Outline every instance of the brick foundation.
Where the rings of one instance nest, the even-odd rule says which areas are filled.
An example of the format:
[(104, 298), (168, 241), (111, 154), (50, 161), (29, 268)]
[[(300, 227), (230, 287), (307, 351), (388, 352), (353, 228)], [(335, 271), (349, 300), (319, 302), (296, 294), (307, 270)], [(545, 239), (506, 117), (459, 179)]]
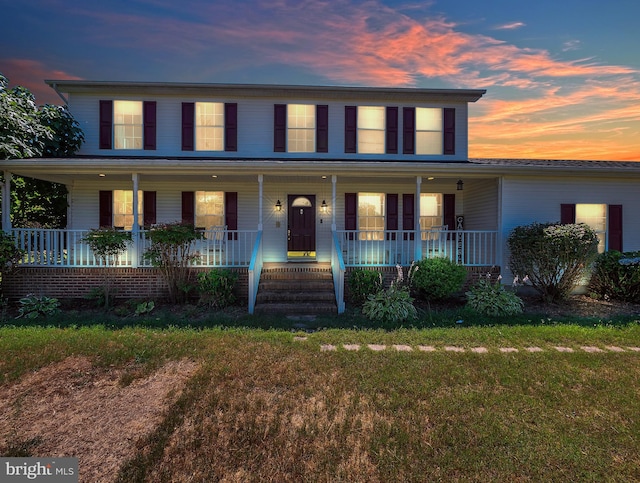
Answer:
[[(105, 271), (109, 271), (111, 276), (111, 290), (116, 298), (125, 300), (129, 299), (164, 300), (168, 299), (168, 288), (157, 268), (49, 268), (23, 267), (13, 273), (6, 275), (2, 285), (3, 295), (12, 300), (18, 299), (29, 294), (42, 295), (64, 299), (80, 299), (85, 298), (90, 294), (92, 289), (103, 287)], [(234, 269), (239, 275), (235, 290), (236, 297), (241, 304), (246, 304), (248, 293), (248, 271), (244, 268)], [(197, 272), (210, 270), (205, 268), (193, 268), (192, 273), (194, 281)]]

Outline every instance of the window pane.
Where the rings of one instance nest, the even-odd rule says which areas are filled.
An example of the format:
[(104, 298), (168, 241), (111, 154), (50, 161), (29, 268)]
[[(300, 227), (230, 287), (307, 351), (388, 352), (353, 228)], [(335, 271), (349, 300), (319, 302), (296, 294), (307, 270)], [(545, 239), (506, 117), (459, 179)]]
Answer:
[(224, 226), (224, 192), (220, 191), (196, 191), (196, 209), (195, 223), (197, 227), (201, 227), (207, 230)]
[(114, 103), (114, 145), (115, 149), (142, 149), (142, 134), (143, 130), (142, 101), (120, 101), (116, 100)]
[(383, 154), (385, 151), (385, 135), (384, 131), (378, 131), (358, 130), (358, 152), (365, 154)]
[(576, 223), (584, 223), (591, 227), (597, 234), (599, 239), (598, 251), (602, 254), (605, 250), (606, 244), (606, 231), (607, 221), (606, 217), (607, 209), (607, 204), (576, 204)]
[(288, 104), (287, 109), (287, 152), (315, 152), (315, 119), (316, 105)]
[(443, 138), (441, 132), (416, 132), (416, 154), (442, 154), (443, 150)]
[[(116, 227), (122, 227), (126, 230), (131, 230), (133, 225), (133, 190), (113, 190), (113, 225)], [(138, 222), (141, 226), (143, 222), (143, 193), (140, 189), (138, 192)]]
[(416, 108), (416, 130), (421, 131), (442, 131), (442, 109), (438, 108)]
[(195, 102), (195, 111), (196, 151), (224, 151), (224, 103), (212, 102)]
[(358, 129), (371, 129), (384, 130), (385, 126), (385, 108), (381, 106), (358, 106), (358, 114), (357, 125)]

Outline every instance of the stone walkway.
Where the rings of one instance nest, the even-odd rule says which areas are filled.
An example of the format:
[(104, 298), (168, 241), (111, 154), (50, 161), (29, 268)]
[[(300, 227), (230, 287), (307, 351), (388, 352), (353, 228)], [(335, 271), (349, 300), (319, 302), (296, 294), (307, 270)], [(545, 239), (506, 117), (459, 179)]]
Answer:
[[(577, 353), (581, 352), (606, 354), (607, 353), (636, 353), (640, 354), (640, 347), (628, 346), (623, 347), (610, 345), (600, 347), (596, 346), (583, 346), (573, 347), (558, 345), (551, 345), (543, 347), (535, 346), (530, 346), (522, 348), (510, 347), (500, 347), (490, 349), (482, 346), (474, 347), (466, 347), (450, 345), (439, 346), (425, 345), (419, 345), (415, 346), (398, 344), (394, 345), (374, 344), (344, 344), (340, 345), (328, 344), (323, 344), (319, 347), (322, 352), (342, 350), (356, 352), (362, 350), (369, 350), (375, 352), (391, 351), (400, 352), (424, 352), (428, 353), (435, 352), (462, 353), (486, 354), (493, 352), (506, 354), (513, 353), (538, 353), (546, 351), (568, 353)], [(301, 336), (295, 336), (294, 341), (304, 342), (308, 338)]]

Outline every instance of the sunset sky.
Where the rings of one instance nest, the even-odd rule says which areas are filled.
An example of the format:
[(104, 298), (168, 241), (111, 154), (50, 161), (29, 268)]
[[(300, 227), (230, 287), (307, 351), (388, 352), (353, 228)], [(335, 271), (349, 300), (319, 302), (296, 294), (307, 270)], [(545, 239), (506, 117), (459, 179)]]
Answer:
[(640, 160), (640, 2), (636, 0), (541, 0), (526, 2), (507, 0), (435, 0), (431, 1), (353, 0), (83, 0), (0, 0), (0, 72), (10, 80), (10, 86), (23, 85), (35, 93), (38, 104), (62, 102), (43, 79), (66, 79), (332, 85), (487, 89), (487, 94), (470, 108), (470, 157), (630, 160)]

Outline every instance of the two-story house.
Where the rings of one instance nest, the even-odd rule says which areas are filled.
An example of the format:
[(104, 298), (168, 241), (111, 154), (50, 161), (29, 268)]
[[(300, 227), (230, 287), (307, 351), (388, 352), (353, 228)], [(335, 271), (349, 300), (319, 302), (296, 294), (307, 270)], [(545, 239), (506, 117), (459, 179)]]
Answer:
[[(485, 90), (114, 82), (45, 81), (60, 94), (83, 129), (86, 141), (77, 157), (0, 161), (5, 178), (3, 199), (8, 199), (11, 173), (64, 183), (69, 189), (68, 227), (64, 230), (11, 229), (7, 208), (3, 209), (3, 226), (12, 231), (28, 254), (20, 272), (11, 276), (10, 296), (37, 291), (50, 296), (79, 296), (100, 279), (97, 263), (82, 238), (91, 227), (110, 226), (133, 231), (134, 244), (120, 259), (120, 297), (162, 296), (158, 273), (141, 257), (148, 244), (145, 231), (157, 224), (179, 221), (193, 224), (206, 234), (197, 244), (198, 268), (225, 267), (239, 270), (250, 313), (260, 301), (259, 285), (268, 269), (285, 270), (285, 279), (295, 273), (327, 271), (333, 283), (332, 302), (340, 313), (344, 308), (344, 278), (353, 267), (370, 267), (390, 272), (423, 257), (446, 256), (479, 273), (502, 270), (508, 278), (505, 240), (512, 227), (534, 221), (586, 221), (601, 233), (601, 249), (640, 250), (640, 213), (634, 208), (639, 202), (640, 163), (500, 160), (468, 160), (468, 104), (483, 97)], [(317, 289), (298, 280), (298, 290), (311, 294)]]

